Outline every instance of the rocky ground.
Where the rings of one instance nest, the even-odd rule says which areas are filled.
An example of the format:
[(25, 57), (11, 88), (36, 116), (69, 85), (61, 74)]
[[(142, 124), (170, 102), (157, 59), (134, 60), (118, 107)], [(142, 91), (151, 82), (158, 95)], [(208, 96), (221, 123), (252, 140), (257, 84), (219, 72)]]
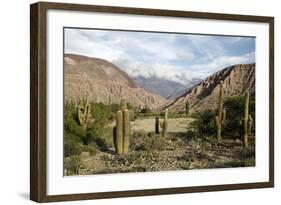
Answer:
[(164, 138), (161, 136), (148, 136), (138, 133), (133, 136), (131, 140), (131, 150), (127, 155), (121, 156), (115, 154), (113, 148), (111, 148), (106, 151), (99, 151), (96, 155), (92, 156), (85, 152), (81, 154), (82, 161), (82, 165), (79, 171), (80, 175), (100, 174), (109, 173), (141, 172), (148, 171), (160, 171), (183, 170), (197, 169), (216, 168), (255, 166), (255, 159), (254, 138), (251, 139), (251, 144), (248, 150), (244, 150), (241, 140), (228, 138), (224, 137), (223, 143), (217, 143), (215, 138), (208, 138), (204, 140), (198, 139), (187, 139), (183, 135), (170, 133)]

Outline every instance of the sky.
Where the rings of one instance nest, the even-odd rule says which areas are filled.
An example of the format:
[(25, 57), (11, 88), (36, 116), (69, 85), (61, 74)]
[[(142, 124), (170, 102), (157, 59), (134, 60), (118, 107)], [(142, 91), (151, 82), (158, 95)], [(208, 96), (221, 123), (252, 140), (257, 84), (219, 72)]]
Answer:
[(144, 32), (118, 31), (107, 30), (81, 29), (66, 28), (64, 32), (65, 42), (65, 53), (70, 53), (105, 59), (113, 63), (133, 77), (142, 76), (147, 78), (154, 77), (170, 80), (186, 85), (190, 83), (192, 79), (197, 78), (203, 79), (216, 72), (228, 66), (236, 64), (251, 63), (255, 63), (255, 38), (251, 37), (218, 36), (210, 35), (204, 35)]

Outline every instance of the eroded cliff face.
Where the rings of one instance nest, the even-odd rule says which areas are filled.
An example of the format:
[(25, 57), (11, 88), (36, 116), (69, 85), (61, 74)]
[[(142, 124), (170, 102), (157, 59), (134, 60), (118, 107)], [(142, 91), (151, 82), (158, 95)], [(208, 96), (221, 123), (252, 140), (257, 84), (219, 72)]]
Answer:
[(70, 100), (76, 101), (88, 95), (89, 95), (91, 100), (95, 102), (109, 103), (109, 97), (112, 104), (114, 102), (119, 103), (122, 97), (126, 98), (128, 102), (137, 106), (146, 106), (155, 109), (164, 105), (168, 101), (159, 95), (148, 92), (142, 88), (138, 87), (128, 75), (117, 66), (105, 60), (97, 58), (92, 58), (84, 56), (71, 54), (65, 54), (64, 59), (64, 91), (65, 101)]
[(177, 112), (184, 111), (186, 102), (189, 101), (190, 105), (190, 113), (194, 112), (209, 109), (216, 109), (218, 101), (219, 87), (220, 80), (223, 82), (224, 92), (224, 97), (239, 96), (244, 95), (247, 89), (252, 95), (255, 94), (255, 64), (239, 64), (237, 65), (231, 66), (224, 69), (215, 73), (191, 88), (181, 96), (179, 97), (169, 104), (166, 107), (173, 112)]

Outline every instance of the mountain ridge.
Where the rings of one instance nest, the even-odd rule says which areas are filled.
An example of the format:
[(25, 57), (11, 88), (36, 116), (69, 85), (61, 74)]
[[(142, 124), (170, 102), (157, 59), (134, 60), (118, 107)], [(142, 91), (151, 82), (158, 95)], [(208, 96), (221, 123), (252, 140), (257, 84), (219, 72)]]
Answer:
[(218, 99), (217, 98), (219, 90), (219, 84), (221, 80), (223, 83), (225, 97), (240, 96), (244, 94), (248, 89), (252, 95), (255, 93), (255, 63), (251, 64), (238, 64), (231, 66), (225, 68), (211, 75), (204, 80), (190, 88), (186, 92), (164, 107), (169, 109), (174, 112), (183, 112), (185, 109), (185, 104), (188, 100), (190, 104), (190, 111), (192, 112), (204, 110), (209, 109), (216, 109)]
[(167, 102), (164, 98), (158, 95), (148, 92), (142, 88), (138, 87), (128, 75), (117, 66), (103, 59), (90, 57), (74, 54), (65, 54), (64, 57), (64, 84), (65, 100), (78, 100), (88, 95), (92, 101), (97, 102), (109, 103), (109, 100), (115, 103), (119, 103), (121, 98), (126, 97), (127, 101), (137, 106), (147, 106), (155, 109)]

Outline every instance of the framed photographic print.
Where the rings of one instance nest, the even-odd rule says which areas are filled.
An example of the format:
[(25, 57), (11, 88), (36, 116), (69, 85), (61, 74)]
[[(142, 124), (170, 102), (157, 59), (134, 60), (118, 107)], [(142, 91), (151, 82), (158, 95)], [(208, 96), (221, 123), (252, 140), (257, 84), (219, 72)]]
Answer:
[(270, 17), (133, 8), (39, 2), (31, 5), (30, 31), (31, 93), (30, 109), (31, 125), (31, 152), (30, 183), (31, 201), (44, 202), (169, 194), (259, 188), (274, 187), (274, 18)]

